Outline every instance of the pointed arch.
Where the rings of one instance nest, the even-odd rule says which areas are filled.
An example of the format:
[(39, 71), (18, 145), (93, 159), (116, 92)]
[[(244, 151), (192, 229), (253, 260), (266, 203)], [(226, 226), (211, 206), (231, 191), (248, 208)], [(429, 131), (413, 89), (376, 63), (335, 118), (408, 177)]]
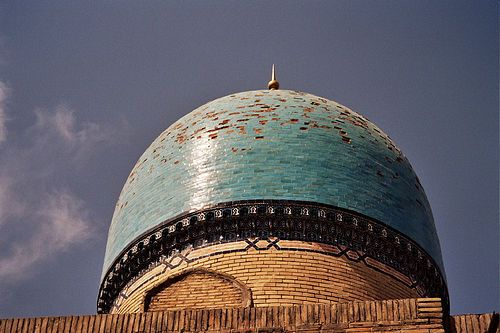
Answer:
[(203, 268), (192, 268), (171, 276), (157, 286), (149, 290), (146, 294), (144, 300), (144, 311), (161, 311), (179, 308), (210, 308), (233, 307), (247, 307), (252, 306), (252, 297), (250, 289), (230, 275)]

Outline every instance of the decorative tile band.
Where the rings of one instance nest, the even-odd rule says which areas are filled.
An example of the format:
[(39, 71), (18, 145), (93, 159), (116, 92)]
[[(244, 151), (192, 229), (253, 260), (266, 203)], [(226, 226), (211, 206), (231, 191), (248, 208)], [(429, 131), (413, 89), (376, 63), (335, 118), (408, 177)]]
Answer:
[(108, 313), (114, 301), (125, 285), (158, 262), (175, 255), (189, 247), (195, 248), (256, 238), (263, 239), (274, 237), (278, 240), (295, 240), (320, 243), (337, 246), (342, 250), (339, 256), (354, 251), (356, 256), (346, 255), (350, 260), (361, 260), (370, 266), (370, 262), (377, 261), (394, 269), (409, 278), (415, 288), (425, 297), (441, 297), (448, 305), (448, 294), (444, 279), (436, 263), (420, 246), (389, 226), (357, 213), (331, 206), (308, 202), (277, 200), (256, 200), (250, 201), (230, 202), (186, 214), (165, 222), (140, 236), (120, 254), (106, 274), (100, 288), (98, 300), (98, 313)]

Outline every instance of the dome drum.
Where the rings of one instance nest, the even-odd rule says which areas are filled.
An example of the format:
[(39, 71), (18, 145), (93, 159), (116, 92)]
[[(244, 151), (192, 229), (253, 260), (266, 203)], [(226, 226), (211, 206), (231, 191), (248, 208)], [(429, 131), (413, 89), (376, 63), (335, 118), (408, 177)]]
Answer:
[[(279, 246), (279, 240), (295, 240), (320, 243), (334, 246), (337, 250), (328, 254), (347, 258), (352, 261), (361, 262), (372, 268), (391, 274), (382, 267), (387, 266), (402, 274), (394, 277), (407, 283), (408, 287), (415, 289), (421, 297), (441, 297), (447, 305), (448, 296), (444, 280), (435, 261), (417, 244), (390, 226), (355, 212), (328, 205), (306, 202), (283, 200), (251, 200), (247, 201), (224, 203), (169, 220), (140, 236), (123, 251), (107, 273), (101, 287), (98, 303), (98, 310), (101, 314), (110, 312), (113, 302), (126, 284), (141, 276), (143, 272), (181, 252), (188, 248), (194, 249), (212, 245), (245, 240), (249, 245), (244, 251), (255, 246), (261, 240), (268, 240), (267, 247), (285, 250)], [(302, 251), (305, 249), (285, 249)]]

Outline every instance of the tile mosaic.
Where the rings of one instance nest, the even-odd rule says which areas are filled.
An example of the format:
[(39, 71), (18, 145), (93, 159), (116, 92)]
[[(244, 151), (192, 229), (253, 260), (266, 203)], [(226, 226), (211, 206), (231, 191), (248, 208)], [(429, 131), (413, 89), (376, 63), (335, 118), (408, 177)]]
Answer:
[(335, 102), (301, 92), (278, 90), (244, 92), (220, 98), (202, 106), (180, 119), (161, 134), (142, 155), (130, 175), (120, 195), (109, 231), (104, 268), (104, 272), (122, 250), (138, 236), (166, 220), (187, 212), (224, 202), (257, 199), (279, 199), (309, 201), (332, 205), (358, 212), (388, 224), (417, 242), (441, 265), (441, 254), (430, 207), (419, 181), (407, 159), (387, 135), (364, 117)]

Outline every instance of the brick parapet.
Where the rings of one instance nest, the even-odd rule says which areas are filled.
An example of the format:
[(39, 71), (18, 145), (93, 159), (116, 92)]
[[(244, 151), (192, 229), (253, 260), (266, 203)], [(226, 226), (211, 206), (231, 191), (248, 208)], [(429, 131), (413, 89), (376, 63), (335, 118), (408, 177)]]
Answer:
[[(409, 299), (373, 301), (360, 301), (332, 304), (311, 304), (291, 306), (202, 309), (187, 309), (171, 311), (104, 315), (6, 319), (0, 320), (0, 333), (26, 332), (53, 333), (73, 332), (78, 333), (100, 332), (107, 333), (135, 333), (198, 332), (254, 333), (261, 332), (297, 332), (350, 333), (359, 332), (444, 333), (443, 316), (439, 299), (418, 299)], [(483, 327), (487, 327), (491, 315), (483, 317)], [(477, 333), (484, 331), (453, 331)]]
[(450, 316), (449, 321), (449, 329), (450, 333), (480, 333), (478, 332), (487, 333), (500, 333), (499, 324), (499, 317), (498, 313), (487, 313), (485, 314), (466, 314), (460, 315)]

